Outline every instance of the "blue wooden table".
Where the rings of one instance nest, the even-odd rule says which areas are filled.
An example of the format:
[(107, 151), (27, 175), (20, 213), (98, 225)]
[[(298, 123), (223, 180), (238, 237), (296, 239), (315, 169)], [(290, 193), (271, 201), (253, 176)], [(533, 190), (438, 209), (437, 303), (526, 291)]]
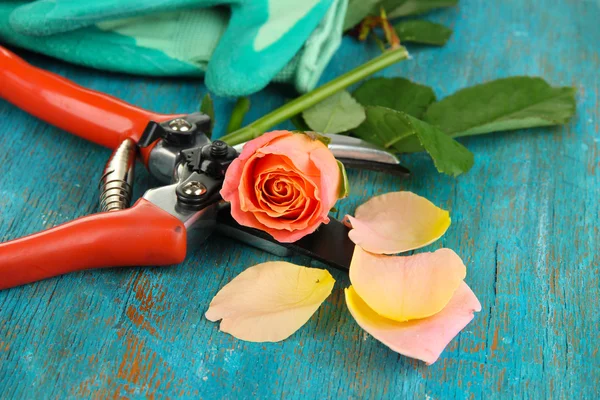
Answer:
[[(364, 333), (351, 318), (343, 301), (343, 288), (348, 286), (347, 276), (333, 271), (337, 283), (333, 293), (307, 325), (285, 342), (270, 344), (243, 343), (221, 332), (202, 316), (217, 290), (248, 266), (276, 257), (217, 236), (189, 255), (185, 264), (169, 268), (136, 268), (83, 272), (0, 292), (0, 398), (165, 398), (170, 397), (233, 398), (425, 398), (599, 398), (600, 378), (600, 254), (600, 2), (593, 0), (560, 2), (541, 0), (491, 2), (462, 0), (460, 9), (433, 14), (430, 18), (451, 25), (456, 31), (446, 48), (410, 48), (414, 59), (385, 70), (386, 76), (403, 76), (434, 87), (440, 98), (468, 85), (511, 75), (541, 75), (554, 84), (577, 87), (578, 114), (568, 126), (520, 131), (462, 140), (475, 154), (475, 167), (457, 180), (438, 175), (424, 154), (405, 158), (415, 175), (405, 182), (388, 175), (351, 170), (351, 196), (339, 204), (340, 217), (375, 194), (398, 190), (413, 190), (451, 211), (453, 224), (443, 240), (427, 248), (450, 247), (463, 257), (468, 267), (467, 281), (481, 301), (483, 309), (431, 367), (398, 355)], [(110, 152), (49, 126), (0, 101), (0, 242), (22, 236), (97, 211), (97, 181)], [(101, 73), (22, 52), (27, 60), (89, 87), (109, 93), (139, 106), (167, 113), (195, 111), (206, 89), (198, 80), (152, 79)], [(347, 39), (324, 75), (323, 82), (376, 55), (377, 49)], [(283, 103), (290, 94), (283, 87), (271, 87), (253, 97), (247, 122)], [(234, 102), (217, 98), (217, 121), (222, 130)], [(141, 168), (137, 168), (136, 189), (138, 196), (153, 183)], [(320, 265), (300, 257), (291, 261), (306, 265)]]

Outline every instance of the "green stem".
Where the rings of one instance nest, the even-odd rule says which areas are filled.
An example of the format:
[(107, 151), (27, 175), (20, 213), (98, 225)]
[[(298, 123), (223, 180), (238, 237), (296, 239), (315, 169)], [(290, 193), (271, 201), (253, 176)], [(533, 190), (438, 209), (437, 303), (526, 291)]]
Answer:
[(310, 92), (295, 99), (248, 125), (224, 136), (220, 139), (232, 146), (241, 143), (251, 140), (259, 136), (274, 126), (296, 115), (329, 97), (339, 91), (397, 62), (404, 60), (408, 58), (408, 52), (403, 46), (393, 50), (390, 50), (358, 67), (346, 73)]

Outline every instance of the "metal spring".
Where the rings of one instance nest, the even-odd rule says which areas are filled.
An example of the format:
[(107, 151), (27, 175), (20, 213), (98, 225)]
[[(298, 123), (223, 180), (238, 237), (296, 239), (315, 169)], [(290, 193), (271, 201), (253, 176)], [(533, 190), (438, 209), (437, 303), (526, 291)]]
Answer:
[(125, 209), (129, 207), (131, 201), (133, 189), (134, 168), (136, 157), (136, 145), (134, 141), (130, 139), (126, 139), (113, 153), (105, 166), (103, 175), (100, 182), (100, 207), (102, 212), (116, 211)]

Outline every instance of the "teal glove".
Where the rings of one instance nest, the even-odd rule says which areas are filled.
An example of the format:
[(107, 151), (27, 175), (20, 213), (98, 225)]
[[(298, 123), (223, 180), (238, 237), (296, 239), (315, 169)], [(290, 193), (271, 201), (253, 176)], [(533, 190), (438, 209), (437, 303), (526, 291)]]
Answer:
[[(0, 2), (0, 40), (80, 64), (102, 69), (148, 75), (178, 75), (197, 76), (206, 74), (206, 83), (210, 90), (218, 95), (235, 96), (246, 95), (262, 89), (272, 80), (292, 82), (299, 91), (307, 91), (315, 86), (322, 71), (339, 45), (347, 0), (158, 0), (136, 1), (99, 0), (92, 2), (69, 0), (40, 0), (31, 3), (15, 2)], [(205, 8), (219, 4), (230, 4), (231, 16), (223, 8)]]

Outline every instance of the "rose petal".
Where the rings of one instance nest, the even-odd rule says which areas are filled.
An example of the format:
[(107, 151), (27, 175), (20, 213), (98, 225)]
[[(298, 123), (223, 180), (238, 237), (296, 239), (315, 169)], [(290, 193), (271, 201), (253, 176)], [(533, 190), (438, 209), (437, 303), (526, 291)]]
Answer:
[(481, 311), (481, 306), (478, 300), (466, 283), (462, 282), (458, 289), (446, 307), (436, 315), (424, 319), (405, 322), (396, 322), (380, 316), (363, 301), (352, 286), (345, 290), (346, 302), (350, 312), (358, 324), (362, 328), (378, 340), (394, 351), (409, 357), (422, 360), (429, 364), (434, 363), (447, 345), (474, 317), (474, 312)]
[[(315, 217), (315, 218), (307, 221), (304, 225), (309, 225), (303, 228), (297, 228), (297, 221), (279, 222), (277, 225), (280, 229), (270, 229), (266, 232), (271, 235), (276, 241), (283, 243), (291, 243), (299, 240), (307, 235), (312, 233), (318, 229), (321, 223), (327, 224), (329, 221), (329, 217)], [(256, 213), (255, 217), (258, 222), (264, 226), (268, 224), (272, 224), (273, 219), (269, 219), (263, 215)]]
[(242, 160), (246, 160), (251, 156), (256, 153), (257, 150), (266, 145), (276, 140), (281, 137), (285, 136), (289, 136), (290, 132), (285, 130), (277, 130), (275, 131), (267, 132), (248, 142), (244, 146), (238, 158)]
[[(291, 161), (294, 167), (293, 169), (303, 171), (310, 176), (320, 176), (320, 171), (314, 165), (311, 159), (311, 153), (318, 149), (323, 149), (328, 150), (324, 144), (318, 140), (311, 139), (308, 135), (297, 133), (283, 140), (278, 140), (274, 141), (267, 147), (257, 150), (264, 154), (270, 154), (283, 155)], [(335, 160), (335, 158), (329, 153), (328, 158)]]
[[(254, 187), (256, 178), (253, 173), (257, 164), (259, 163), (264, 155), (260, 154), (256, 154), (248, 158), (243, 168), (239, 179), (240, 179), (237, 196), (239, 201), (239, 205), (242, 211), (251, 211), (260, 208), (257, 203)], [(221, 193), (222, 196), (225, 200), (224, 193)], [(225, 179), (227, 180), (228, 170)], [(232, 207), (235, 202), (231, 202)]]
[(262, 174), (258, 177), (255, 189), (255, 194), (261, 207), (262, 208), (251, 211), (265, 213), (271, 217), (278, 218), (291, 218), (288, 214), (288, 210), (297, 210), (299, 206), (309, 199), (315, 190), (314, 186), (308, 184), (299, 176), (291, 171), (286, 174), (272, 172), (267, 174)]
[(328, 212), (337, 201), (337, 197), (340, 179), (341, 179), (339, 167), (336, 160), (332, 155), (330, 150), (321, 141), (311, 139), (308, 135), (302, 134), (295, 134), (292, 138), (275, 142), (266, 148), (259, 150), (265, 154), (274, 154), (285, 155), (292, 163), (295, 169), (299, 169), (305, 172), (308, 177), (320, 178), (320, 186), (324, 191), (323, 193), (315, 192), (320, 198)]
[[(257, 149), (266, 145), (270, 142), (279, 138), (289, 135), (289, 131), (281, 130), (266, 133), (251, 141), (245, 144), (240, 155), (229, 165), (220, 193), (223, 199), (230, 202), (232, 210), (239, 210), (240, 199), (237, 193), (240, 183), (240, 177), (246, 164), (245, 162), (256, 153)], [(242, 217), (240, 212), (238, 216)], [(251, 221), (253, 218), (248, 217)]]
[(304, 267), (285, 262), (277, 261), (259, 264), (245, 270), (219, 291), (212, 301), (205, 315), (211, 322), (221, 320), (220, 330), (240, 339), (253, 342), (274, 342), (286, 339), (306, 323), (331, 292), (335, 281), (327, 270)]
[(331, 156), (329, 148), (323, 147), (312, 152), (310, 157), (314, 164), (321, 172), (321, 188), (324, 188), (322, 193), (317, 193), (321, 198), (324, 205), (328, 211), (334, 206), (338, 198), (340, 182), (343, 178), (341, 174), (340, 168), (335, 158)]
[(254, 213), (266, 213), (274, 217), (281, 216), (276, 213), (269, 213), (268, 210), (272, 208), (259, 203), (260, 197), (259, 190), (261, 181), (265, 180), (264, 175), (268, 174), (286, 175), (287, 178), (293, 178), (300, 186), (302, 190), (299, 197), (303, 198), (319, 199), (317, 187), (310, 177), (288, 165), (289, 159), (285, 156), (258, 153), (254, 156), (250, 157), (243, 170), (242, 176), (246, 178), (240, 183), (239, 200), (240, 207), (242, 211), (248, 211)]
[(439, 239), (447, 230), (451, 221), (448, 212), (437, 207), (427, 199), (410, 192), (394, 192), (374, 197), (357, 208), (355, 217), (346, 216), (352, 227), (349, 236), (353, 242), (369, 252), (380, 254), (394, 254), (419, 248), (427, 245)]
[(382, 316), (399, 322), (428, 317), (437, 313), (446, 306), (466, 275), (466, 268), (459, 256), (453, 251), (449, 249), (440, 249), (432, 253), (422, 253), (411, 256), (389, 256), (370, 254), (359, 247), (355, 246), (349, 274), (351, 282), (358, 294), (372, 309)]

